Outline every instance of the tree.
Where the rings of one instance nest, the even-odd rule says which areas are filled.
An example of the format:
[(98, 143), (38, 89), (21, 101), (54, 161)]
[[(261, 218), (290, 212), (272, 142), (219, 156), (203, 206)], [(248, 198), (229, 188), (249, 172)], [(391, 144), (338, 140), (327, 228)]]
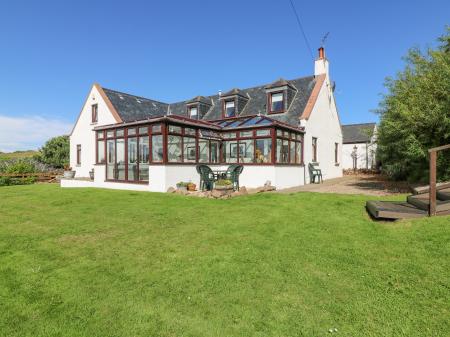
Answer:
[(50, 165), (56, 168), (63, 168), (63, 166), (69, 162), (69, 151), (70, 153), (69, 136), (59, 136), (51, 139), (46, 142), (44, 146), (40, 149), (39, 153), (36, 158), (41, 162), (45, 164)]
[[(378, 111), (380, 115), (380, 124), (378, 130), (378, 157), (381, 161), (383, 171), (396, 180), (405, 179), (411, 181), (428, 181), (428, 149), (434, 147), (450, 143), (450, 27), (448, 27), (445, 35), (438, 39), (440, 45), (435, 49), (430, 48), (424, 53), (417, 48), (410, 49), (405, 59), (407, 64), (405, 69), (397, 74), (395, 79), (387, 78), (385, 84), (388, 91), (381, 102)], [(442, 180), (450, 178), (450, 153), (441, 152), (438, 158), (438, 177)]]

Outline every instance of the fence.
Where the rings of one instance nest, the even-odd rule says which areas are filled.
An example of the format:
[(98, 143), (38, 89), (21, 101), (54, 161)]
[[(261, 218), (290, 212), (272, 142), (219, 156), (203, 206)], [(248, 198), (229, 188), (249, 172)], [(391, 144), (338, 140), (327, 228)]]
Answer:
[(0, 173), (0, 177), (18, 178), (20, 179), (31, 178), (29, 177), (35, 178), (37, 182), (47, 182), (49, 183), (57, 181), (57, 177), (62, 175), (62, 172), (40, 172), (38, 173)]

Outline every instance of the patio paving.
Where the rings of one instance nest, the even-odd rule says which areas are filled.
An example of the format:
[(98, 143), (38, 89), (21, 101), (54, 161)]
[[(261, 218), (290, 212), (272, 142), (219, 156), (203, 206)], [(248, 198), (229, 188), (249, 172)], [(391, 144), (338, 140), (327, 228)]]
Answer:
[(321, 184), (311, 184), (279, 190), (279, 193), (311, 192), (349, 194), (360, 194), (378, 196), (384, 196), (410, 192), (410, 186), (405, 182), (396, 182), (388, 181), (385, 177), (378, 175), (349, 175), (339, 178), (326, 180)]

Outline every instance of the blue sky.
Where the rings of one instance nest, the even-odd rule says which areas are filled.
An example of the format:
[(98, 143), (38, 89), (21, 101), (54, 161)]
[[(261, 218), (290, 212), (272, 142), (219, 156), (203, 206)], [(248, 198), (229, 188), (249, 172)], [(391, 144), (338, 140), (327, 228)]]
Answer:
[[(0, 151), (37, 148), (49, 137), (68, 132), (73, 124), (92, 83), (97, 82), (106, 87), (167, 102), (182, 100), (198, 95), (208, 95), (238, 87), (247, 87), (270, 82), (282, 77), (289, 79), (313, 74), (313, 61), (300, 33), (288, 0), (270, 1), (261, 0), (195, 1), (22, 1), (0, 1)], [(434, 46), (436, 38), (444, 32), (445, 25), (450, 23), (450, 2), (442, 0), (416, 1), (294, 1), (315, 57), (322, 36), (330, 31), (326, 47), (332, 79), (337, 83), (336, 98), (342, 123), (351, 123), (376, 121), (378, 117), (370, 111), (377, 108), (385, 77), (393, 75), (403, 67), (402, 57), (411, 46)]]

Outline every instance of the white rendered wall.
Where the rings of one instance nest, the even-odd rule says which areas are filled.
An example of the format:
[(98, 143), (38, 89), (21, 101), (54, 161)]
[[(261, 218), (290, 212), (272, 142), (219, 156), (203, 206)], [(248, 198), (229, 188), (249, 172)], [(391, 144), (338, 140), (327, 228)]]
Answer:
[[(158, 192), (166, 192), (169, 187), (176, 187), (177, 182), (194, 182), (199, 188), (199, 176), (194, 165), (149, 165), (149, 184), (132, 184), (124, 182), (109, 182), (105, 181), (105, 165), (95, 165), (95, 181), (75, 180), (71, 180), (65, 179), (61, 180), (61, 187), (91, 187)], [(279, 189), (304, 185), (304, 167), (300, 166), (284, 166), (266, 165), (262, 166), (254, 165), (245, 166), (240, 178), (240, 185), (249, 188), (261, 187), (268, 181)], [(229, 165), (215, 165), (210, 167), (213, 171), (220, 170), (225, 171)]]
[(373, 144), (367, 143), (356, 143), (352, 144), (343, 144), (343, 169), (353, 169), (353, 159), (352, 154), (356, 145), (357, 169), (368, 169), (375, 168), (376, 162), (375, 154), (376, 152), (376, 144), (372, 143)]
[[(110, 112), (105, 102), (98, 91), (95, 86), (93, 86), (82, 109), (78, 120), (74, 128), (70, 137), (70, 165), (76, 172), (76, 177), (89, 177), (89, 171), (94, 167), (95, 161), (95, 134), (93, 130), (93, 127), (117, 123), (116, 121)], [(98, 123), (91, 123), (91, 106), (94, 104), (98, 104)], [(81, 165), (77, 165), (77, 144), (81, 145)]]
[[(308, 164), (312, 162), (312, 137), (318, 138), (317, 153), (317, 160), (323, 175), (324, 180), (343, 176), (341, 163), (342, 153), (342, 131), (332, 91), (328, 76), (327, 76), (320, 91), (316, 102), (308, 120), (303, 122), (305, 126), (304, 151), (304, 161), (306, 168), (306, 183), (309, 183), (309, 177)], [(335, 143), (338, 143), (338, 164), (335, 163)]]

